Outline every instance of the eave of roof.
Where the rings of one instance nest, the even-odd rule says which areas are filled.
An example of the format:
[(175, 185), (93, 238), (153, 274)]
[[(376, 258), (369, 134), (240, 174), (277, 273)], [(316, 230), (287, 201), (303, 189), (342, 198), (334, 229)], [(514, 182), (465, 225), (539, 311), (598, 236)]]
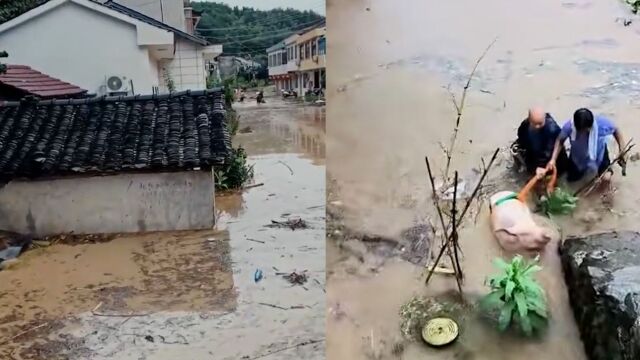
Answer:
[(110, 0), (102, 5), (108, 8), (126, 15), (131, 17), (137, 20), (142, 21), (150, 25), (166, 30), (170, 31), (183, 38), (197, 43), (204, 46), (209, 45), (209, 42), (205, 39), (198, 37), (166, 24), (153, 18), (139, 12), (130, 8)]
[(41, 98), (61, 97), (75, 95), (82, 95), (88, 91), (77, 86), (42, 73), (27, 66), (21, 65), (14, 65), (8, 64), (5, 73), (0, 74), (0, 84), (6, 85), (31, 95), (35, 95)]

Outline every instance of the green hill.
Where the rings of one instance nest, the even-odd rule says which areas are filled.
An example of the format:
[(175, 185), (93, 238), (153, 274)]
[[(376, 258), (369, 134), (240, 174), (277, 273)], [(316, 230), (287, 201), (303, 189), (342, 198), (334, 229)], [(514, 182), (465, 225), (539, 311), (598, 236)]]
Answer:
[(224, 54), (242, 56), (249, 55), (254, 58), (264, 57), (266, 49), (297, 31), (324, 20), (323, 16), (311, 11), (301, 11), (293, 9), (276, 9), (265, 11), (248, 8), (231, 7), (224, 4), (212, 2), (200, 2), (192, 1), (193, 10), (202, 11), (202, 16), (197, 28), (198, 33), (206, 38), (211, 42), (217, 44), (223, 44)]

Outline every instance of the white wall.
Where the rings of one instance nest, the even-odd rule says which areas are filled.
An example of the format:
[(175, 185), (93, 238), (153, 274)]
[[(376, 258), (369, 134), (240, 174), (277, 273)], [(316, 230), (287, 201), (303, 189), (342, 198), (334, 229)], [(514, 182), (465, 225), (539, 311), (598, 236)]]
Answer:
[(105, 75), (121, 75), (133, 80), (136, 93), (151, 93), (152, 86), (158, 86), (158, 79), (150, 68), (150, 60), (147, 48), (137, 46), (135, 26), (90, 10), (73, 3), (67, 3), (0, 34), (0, 46), (9, 53), (6, 63), (28, 65), (35, 69), (82, 87), (91, 93), (98, 92), (105, 82)]
[(168, 70), (175, 85), (175, 91), (189, 90), (200, 90), (206, 88), (206, 80), (207, 74), (203, 52), (203, 47), (189, 41), (176, 37), (176, 51), (173, 59), (161, 61), (161, 67), (159, 75), (160, 88), (163, 92), (167, 90), (164, 78), (164, 69)]
[(70, 232), (81, 233), (105, 233), (196, 229), (211, 229), (214, 225), (214, 182), (212, 173), (208, 171), (186, 171), (167, 173), (144, 173), (86, 177), (72, 177), (49, 180), (23, 181), (12, 181), (0, 190), (0, 229), (33, 234), (39, 236)]

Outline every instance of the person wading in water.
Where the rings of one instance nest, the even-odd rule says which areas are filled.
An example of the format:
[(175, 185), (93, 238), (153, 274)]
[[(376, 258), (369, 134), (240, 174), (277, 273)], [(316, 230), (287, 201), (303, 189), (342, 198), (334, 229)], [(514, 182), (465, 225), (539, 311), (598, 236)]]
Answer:
[[(553, 154), (555, 143), (561, 131), (559, 126), (550, 114), (546, 112), (540, 107), (533, 107), (528, 111), (528, 116), (520, 125), (517, 132), (517, 144), (527, 170), (530, 175), (535, 175), (541, 178), (547, 173), (547, 166), (551, 159)], [(562, 151), (558, 153), (557, 170), (560, 175), (567, 170), (568, 158), (562, 146)]]
[[(556, 166), (556, 161), (561, 150), (562, 145), (568, 137), (571, 144), (567, 177), (568, 182), (574, 182), (582, 179), (586, 176), (603, 175), (603, 182), (608, 183), (614, 171), (609, 168), (610, 162), (607, 146), (607, 137), (613, 135), (622, 154), (625, 145), (621, 131), (612, 121), (602, 115), (594, 116), (592, 112), (584, 107), (574, 112), (573, 120), (568, 120), (563, 126), (555, 144), (552, 158), (547, 165), (547, 169), (551, 169)], [(619, 161), (623, 167), (627, 160), (623, 158)]]

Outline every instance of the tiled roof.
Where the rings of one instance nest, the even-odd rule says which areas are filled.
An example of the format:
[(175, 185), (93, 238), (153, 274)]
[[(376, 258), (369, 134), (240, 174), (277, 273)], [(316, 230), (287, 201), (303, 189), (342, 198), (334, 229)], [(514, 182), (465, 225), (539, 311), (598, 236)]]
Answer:
[(71, 97), (85, 94), (87, 91), (77, 86), (49, 76), (24, 65), (14, 65), (6, 64), (6, 73), (0, 74), (0, 85), (4, 85), (18, 90), (23, 93), (37, 96), (43, 99), (57, 97)]
[(38, 100), (30, 96), (21, 101), (0, 103), (0, 179), (4, 181), (23, 177), (32, 178), (83, 173), (111, 173), (133, 171), (166, 171), (189, 170), (196, 168), (205, 169), (223, 163), (231, 148), (230, 137), (224, 122), (223, 94), (220, 89), (159, 95), (59, 100)]
[(156, 27), (175, 33), (176, 35), (203, 45), (209, 45), (208, 41), (202, 38), (192, 35), (155, 19), (116, 2), (109, 0), (102, 5), (138, 20), (149, 24)]

